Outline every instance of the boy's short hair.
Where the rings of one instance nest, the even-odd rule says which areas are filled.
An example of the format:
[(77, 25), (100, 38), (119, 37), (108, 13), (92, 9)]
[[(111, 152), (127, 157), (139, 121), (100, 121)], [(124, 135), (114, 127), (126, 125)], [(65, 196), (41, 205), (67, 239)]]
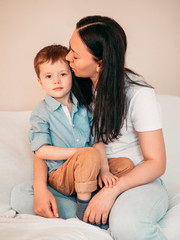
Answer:
[(60, 60), (66, 61), (65, 56), (66, 56), (68, 52), (68, 48), (64, 46), (60, 45), (58, 45), (54, 44), (54, 45), (47, 46), (40, 50), (37, 54), (34, 60), (34, 68), (37, 75), (39, 78), (40, 71), (39, 69), (39, 65), (44, 63), (47, 62), (51, 61), (52, 64), (57, 61)]

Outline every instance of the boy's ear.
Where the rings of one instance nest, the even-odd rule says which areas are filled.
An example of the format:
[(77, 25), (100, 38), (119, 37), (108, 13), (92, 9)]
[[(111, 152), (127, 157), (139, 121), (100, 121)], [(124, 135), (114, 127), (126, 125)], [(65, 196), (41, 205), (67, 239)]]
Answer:
[(97, 63), (96, 71), (99, 72), (101, 71), (102, 64), (102, 60), (99, 60)]
[(42, 82), (41, 82), (40, 78), (37, 78), (38, 81), (41, 86), (42, 86)]

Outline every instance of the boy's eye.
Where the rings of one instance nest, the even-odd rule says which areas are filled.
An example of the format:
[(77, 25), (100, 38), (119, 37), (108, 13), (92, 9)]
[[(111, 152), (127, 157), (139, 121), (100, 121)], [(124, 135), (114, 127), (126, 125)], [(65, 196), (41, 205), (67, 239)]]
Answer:
[(52, 77), (52, 75), (46, 75), (45, 78), (51, 79)]
[(66, 76), (68, 74), (64, 73), (61, 73), (60, 76)]

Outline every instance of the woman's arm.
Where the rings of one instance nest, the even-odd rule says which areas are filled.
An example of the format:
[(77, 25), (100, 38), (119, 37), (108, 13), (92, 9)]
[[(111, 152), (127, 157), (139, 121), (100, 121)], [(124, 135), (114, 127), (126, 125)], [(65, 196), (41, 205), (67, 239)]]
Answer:
[(45, 217), (50, 218), (54, 218), (59, 216), (58, 208), (56, 200), (53, 194), (48, 190), (47, 185), (47, 166), (44, 160), (38, 158), (35, 153), (34, 162), (34, 186), (33, 184), (34, 192), (34, 212), (39, 215)]
[(81, 148), (65, 148), (59, 147), (48, 145), (43, 145), (37, 150), (36, 151), (36, 156), (39, 158), (46, 160), (65, 160), (67, 159), (80, 149)]
[(140, 164), (133, 169), (128, 173), (120, 178), (116, 185), (111, 188), (104, 188), (99, 191), (92, 199), (89, 204), (85, 212), (83, 220), (86, 222), (89, 221), (93, 223), (100, 224), (101, 222), (104, 224), (106, 223), (109, 213), (118, 195), (127, 190), (140, 185), (148, 183), (154, 180), (162, 175), (165, 171), (166, 165), (166, 161), (165, 146), (163, 136), (162, 129), (158, 129), (160, 130), (145, 132), (138, 132), (138, 137), (143, 156), (144, 156), (144, 162)]
[(102, 159), (101, 168), (109, 170), (109, 167), (107, 158), (104, 145), (103, 142), (97, 142), (95, 143), (91, 146), (98, 150), (100, 154)]
[(121, 185), (119, 181), (119, 188), (120, 192), (122, 192), (130, 188), (134, 187), (151, 182), (152, 181), (159, 177), (165, 172), (166, 166), (166, 157), (165, 146), (163, 136), (162, 129), (146, 132), (138, 132), (138, 137), (142, 153), (144, 157), (144, 162), (135, 167), (135, 168), (126, 175), (125, 175), (123, 179), (121, 177)]

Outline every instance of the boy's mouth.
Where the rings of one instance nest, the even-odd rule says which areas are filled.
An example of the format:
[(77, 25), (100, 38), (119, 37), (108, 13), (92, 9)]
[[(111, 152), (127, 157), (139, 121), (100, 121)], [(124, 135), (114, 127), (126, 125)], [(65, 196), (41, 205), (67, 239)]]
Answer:
[(55, 87), (57, 88), (52, 89), (56, 91), (61, 90), (64, 88), (62, 87)]

